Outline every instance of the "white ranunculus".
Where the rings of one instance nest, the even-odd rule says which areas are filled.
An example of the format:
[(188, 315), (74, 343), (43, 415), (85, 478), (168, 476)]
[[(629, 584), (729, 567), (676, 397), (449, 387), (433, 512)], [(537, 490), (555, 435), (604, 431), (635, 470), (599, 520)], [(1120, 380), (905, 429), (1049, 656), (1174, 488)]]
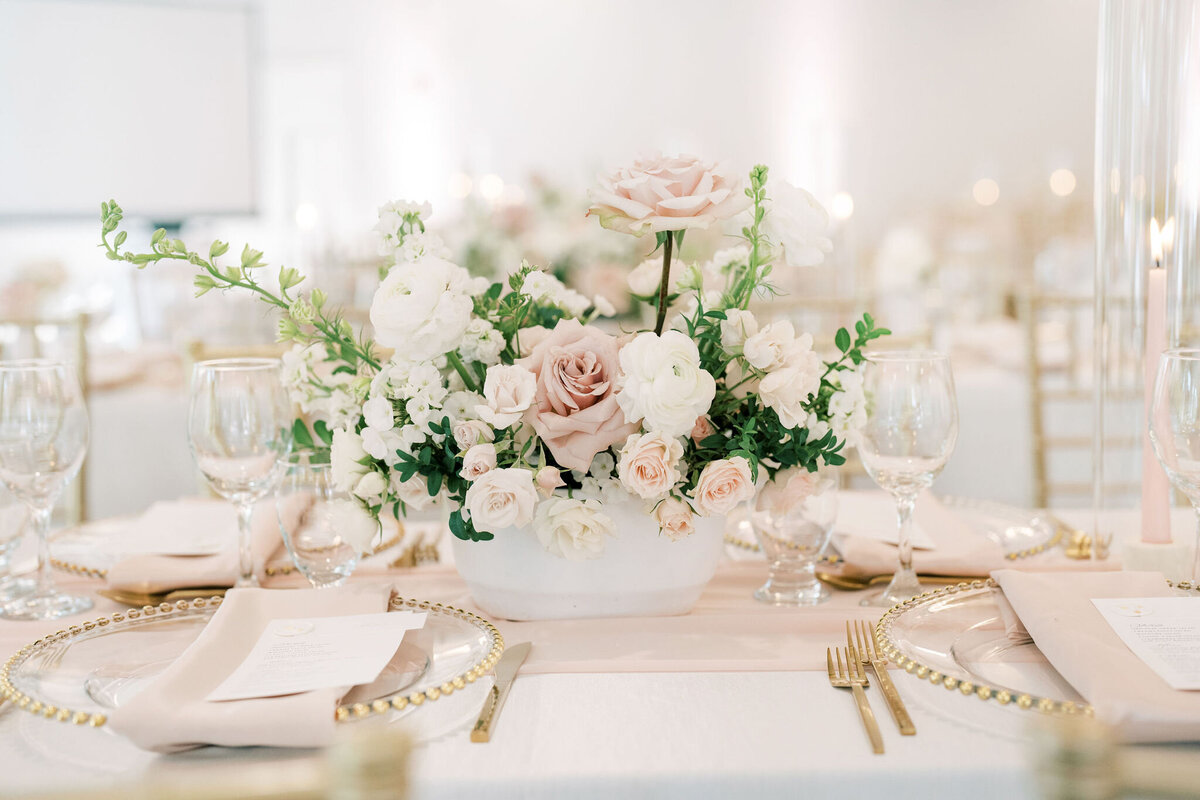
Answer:
[(394, 426), (394, 414), (391, 402), (388, 398), (381, 396), (376, 396), (364, 403), (362, 410), (364, 420), (369, 427), (381, 432), (389, 430)]
[(767, 185), (768, 206), (763, 225), (764, 232), (770, 240), (779, 244), (782, 250), (781, 257), (782, 263), (796, 267), (816, 266), (822, 263), (826, 254), (832, 252), (833, 244), (828, 235), (829, 214), (809, 192), (784, 182), (772, 180)]
[(533, 472), (518, 468), (493, 469), (472, 483), (466, 494), (465, 504), (475, 529), (482, 532), (493, 532), (507, 528), (526, 526), (532, 521), (537, 498)]
[(394, 472), (390, 481), (392, 494), (402, 502), (408, 510), (420, 511), (426, 508), (434, 502), (435, 498), (429, 495), (427, 479), (419, 474), (413, 476), (406, 481), (401, 481), (398, 473)]
[(388, 480), (381, 474), (375, 471), (371, 471), (364, 474), (353, 489), (352, 494), (372, 504), (381, 502), (388, 489)]
[(324, 517), (323, 522), (339, 535), (344, 542), (352, 547), (361, 555), (369, 554), (372, 550), (372, 543), (380, 531), (380, 523), (356, 501), (341, 498), (329, 501), (321, 506), (320, 512)]
[(484, 403), (476, 407), (476, 412), (481, 419), (498, 429), (507, 428), (519, 420), (535, 399), (537, 385), (537, 378), (533, 372), (520, 366), (512, 365), (494, 365), (487, 370), (484, 385)]
[(331, 468), (332, 478), (337, 489), (347, 492), (351, 491), (370, 469), (359, 462), (367, 457), (361, 438), (357, 433), (343, 429), (335, 429), (332, 436), (331, 451)]
[(579, 561), (597, 558), (603, 554), (606, 537), (615, 535), (615, 525), (610, 517), (603, 512), (601, 504), (595, 500), (581, 500), (564, 497), (552, 496), (538, 505), (534, 520), (534, 530), (543, 547), (551, 554), (575, 561)]
[(823, 365), (816, 353), (810, 350), (795, 354), (787, 366), (769, 373), (763, 378), (758, 388), (759, 397), (763, 405), (774, 410), (783, 424), (790, 428), (801, 428), (807, 423), (808, 413), (805, 409), (811, 395), (815, 395), (819, 390)]
[(786, 319), (768, 324), (756, 333), (748, 337), (743, 344), (743, 354), (747, 362), (756, 369), (767, 371), (779, 369), (785, 365), (792, 353), (796, 337), (793, 324)]
[(698, 349), (694, 341), (678, 331), (666, 331), (660, 337), (651, 332), (641, 333), (621, 349), (619, 359), (623, 374), (623, 386), (616, 396), (628, 423), (643, 420), (645, 429), (659, 432), (671, 437), (681, 436), (691, 431), (696, 419), (707, 412), (715, 395), (715, 379), (701, 368)]
[(734, 352), (743, 347), (747, 339), (759, 333), (758, 321), (750, 311), (734, 308), (724, 310), (725, 318), (720, 324), (722, 347), (729, 352)]
[(431, 359), (456, 349), (471, 320), (474, 299), (465, 291), (469, 275), (462, 268), (436, 257), (426, 257), (417, 262), (401, 264), (392, 269), (374, 294), (369, 314), (378, 344), (404, 352), (407, 357), (418, 361)]

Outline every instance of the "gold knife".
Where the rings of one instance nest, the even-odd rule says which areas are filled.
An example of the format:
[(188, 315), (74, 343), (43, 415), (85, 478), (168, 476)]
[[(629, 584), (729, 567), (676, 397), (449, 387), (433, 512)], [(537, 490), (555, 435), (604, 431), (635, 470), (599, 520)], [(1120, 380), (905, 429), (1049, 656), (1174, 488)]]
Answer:
[(531, 650), (531, 643), (524, 642), (506, 649), (495, 667), (495, 681), (489, 693), (478, 718), (471, 732), (470, 738), (472, 742), (490, 742), (491, 729), (502, 708), (518, 670)]

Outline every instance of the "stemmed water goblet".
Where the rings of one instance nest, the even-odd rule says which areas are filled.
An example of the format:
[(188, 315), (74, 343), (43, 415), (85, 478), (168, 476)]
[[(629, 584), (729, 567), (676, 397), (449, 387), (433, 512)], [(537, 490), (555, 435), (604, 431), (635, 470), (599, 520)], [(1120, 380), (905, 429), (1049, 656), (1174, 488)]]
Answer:
[(931, 485), (947, 462), (957, 439), (958, 419), (954, 384), (948, 356), (937, 352), (915, 350), (868, 352), (863, 365), (863, 381), (867, 404), (867, 416), (858, 449), (864, 467), (874, 482), (893, 496), (896, 502), (898, 519), (898, 570), (882, 593), (867, 598), (862, 605), (889, 607), (919, 594), (922, 590), (912, 564), (912, 518), (916, 496)]
[(38, 542), (38, 568), (34, 588), (5, 602), (0, 612), (6, 619), (43, 620), (84, 612), (94, 605), (89, 598), (65, 593), (54, 586), (47, 539), (52, 509), (66, 486), (80, 470), (88, 446), (89, 434), (88, 416), (74, 367), (64, 362), (40, 359), (0, 362), (0, 481), (27, 506)]
[[(1148, 422), (1151, 442), (1156, 455), (1173, 485), (1189, 499), (1197, 513), (1200, 526), (1200, 349), (1176, 348), (1163, 352), (1159, 361)], [(1189, 580), (1195, 585), (1200, 579), (1200, 529), (1198, 527), (1196, 545)]]
[(299, 451), (292, 454), (277, 497), (277, 513), (282, 537), (295, 566), (315, 588), (328, 588), (344, 584), (356, 567), (362, 554), (369, 550), (371, 541), (379, 531), (379, 523), (360, 507), (358, 501), (335, 487), (328, 459), (322, 460), (311, 451)]
[(754, 533), (768, 562), (769, 574), (768, 581), (754, 592), (758, 601), (781, 606), (816, 606), (829, 598), (829, 593), (816, 577), (815, 561), (828, 543), (836, 520), (838, 503), (838, 482), (835, 467), (823, 466), (813, 473), (798, 467), (780, 474), (758, 493), (752, 518)]
[(238, 518), (239, 587), (258, 585), (251, 546), (251, 520), (254, 504), (275, 491), (286, 468), (286, 460), (292, 446), (292, 409), (282, 382), (280, 360), (265, 358), (242, 358), (205, 361), (196, 364), (193, 371), (189, 417), (189, 444), (198, 467), (214, 491), (236, 505)]

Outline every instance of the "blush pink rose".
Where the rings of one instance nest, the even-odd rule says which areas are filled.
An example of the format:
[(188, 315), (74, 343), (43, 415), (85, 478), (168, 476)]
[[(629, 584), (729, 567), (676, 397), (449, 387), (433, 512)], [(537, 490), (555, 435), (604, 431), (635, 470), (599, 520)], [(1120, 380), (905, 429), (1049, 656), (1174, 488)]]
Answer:
[(697, 418), (689, 437), (698, 445), (705, 439), (716, 433), (716, 430), (709, 419), (705, 416), (701, 416)]
[(693, 495), (697, 511), (704, 516), (718, 516), (727, 514), (741, 502), (754, 496), (755, 490), (749, 463), (744, 457), (736, 456), (731, 458), (716, 460), (705, 466), (698, 479)]
[(776, 474), (775, 478), (763, 488), (758, 502), (759, 508), (766, 508), (776, 513), (783, 514), (790, 513), (801, 505), (820, 488), (821, 480), (819, 473), (809, 471), (801, 467), (793, 467)]
[(627, 423), (615, 395), (619, 373), (618, 344), (615, 338), (595, 328), (584, 326), (574, 319), (563, 319), (527, 356), (516, 363), (536, 375), (536, 390), (533, 403), (525, 414), (525, 421), (530, 423), (561, 467), (586, 472), (596, 454), (625, 439), (639, 428), (636, 423)]
[(677, 439), (666, 436), (659, 432), (650, 432), (641, 435), (635, 434), (629, 436), (621, 451), (617, 466), (620, 482), (629, 492), (645, 499), (655, 499), (668, 493), (681, 478), (678, 467), (683, 454), (683, 447)]
[(721, 165), (703, 161), (693, 156), (664, 157), (658, 155), (636, 160), (632, 165), (600, 177), (600, 186), (589, 192), (592, 202), (588, 215), (597, 215), (603, 227), (637, 235), (694, 228), (707, 228), (715, 222), (732, 216), (748, 207), (750, 200), (742, 189), (740, 179)]
[(535, 476), (535, 482), (538, 493), (544, 497), (548, 497), (552, 495), (554, 490), (565, 485), (559, 470), (551, 466), (547, 466), (540, 469)]
[(670, 496), (657, 506), (654, 512), (655, 519), (664, 535), (673, 541), (681, 540), (691, 535), (695, 530), (693, 511), (687, 503)]
[(488, 472), (496, 468), (496, 447), (490, 443), (481, 443), (472, 446), (466, 451), (463, 457), (463, 467), (460, 473), (461, 477), (468, 481), (475, 481)]

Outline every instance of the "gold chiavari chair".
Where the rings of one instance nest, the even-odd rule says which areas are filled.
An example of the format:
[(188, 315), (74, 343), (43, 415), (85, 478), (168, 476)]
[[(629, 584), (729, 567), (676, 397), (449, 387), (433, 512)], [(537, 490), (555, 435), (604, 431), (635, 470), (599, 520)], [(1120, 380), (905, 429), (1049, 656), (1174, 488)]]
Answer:
[[(1028, 393), (1031, 430), (1034, 507), (1045, 508), (1063, 499), (1077, 504), (1088, 501), (1094, 488), (1090, 479), (1093, 438), (1090, 425), (1078, 427), (1092, 420), (1094, 397), (1091, 361), (1093, 297), (1077, 295), (1043, 294), (1034, 290), (1021, 296), (1018, 303), (1025, 333)], [(1107, 453), (1128, 450), (1130, 459), (1137, 459), (1142, 442), (1137, 436), (1107, 436), (1103, 444)], [(1141, 486), (1135, 481), (1111, 481), (1103, 487), (1106, 496), (1133, 495)], [(1119, 398), (1134, 403), (1141, 402), (1141, 385), (1131, 385), (1127, 393)], [(1076, 476), (1069, 480), (1058, 477), (1065, 465)], [(1072, 420), (1077, 428), (1066, 430)]]
[[(76, 365), (85, 407), (89, 404), (89, 376), (87, 335), (89, 316), (86, 312), (58, 318), (0, 318), (0, 359), (40, 358), (57, 358)], [(78, 476), (69, 486), (62, 505), (62, 523), (68, 525), (77, 524), (88, 519), (87, 500), (87, 465), (86, 458)]]

